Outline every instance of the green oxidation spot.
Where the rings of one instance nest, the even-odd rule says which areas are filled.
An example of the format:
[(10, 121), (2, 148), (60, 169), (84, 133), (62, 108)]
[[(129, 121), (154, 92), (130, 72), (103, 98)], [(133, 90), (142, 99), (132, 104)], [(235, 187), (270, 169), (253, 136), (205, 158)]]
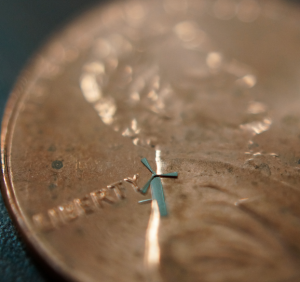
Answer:
[(55, 169), (59, 170), (60, 169), (64, 166), (63, 165), (62, 161), (56, 160), (52, 162), (52, 168)]
[(81, 228), (76, 228), (75, 231), (75, 233), (81, 237), (83, 237), (85, 234), (84, 230)]
[(53, 152), (56, 151), (56, 147), (53, 145), (51, 145), (48, 149), (49, 152)]
[(52, 183), (53, 184), (51, 184), (47, 187), (51, 190), (55, 189), (56, 187), (57, 189), (57, 185)]
[(234, 172), (233, 171), (233, 168), (231, 167), (230, 167), (226, 170), (230, 173)]
[(298, 161), (298, 164), (300, 164), (300, 158)]

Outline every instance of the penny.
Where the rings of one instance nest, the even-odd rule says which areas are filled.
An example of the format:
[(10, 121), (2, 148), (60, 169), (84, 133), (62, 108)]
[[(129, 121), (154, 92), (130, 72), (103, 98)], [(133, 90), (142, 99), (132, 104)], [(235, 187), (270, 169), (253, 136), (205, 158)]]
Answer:
[(55, 271), (71, 281), (177, 281), (242, 282), (299, 281), (300, 247), (300, 95), (300, 25), (298, 8), (279, 1), (231, 0), (159, 0), (153, 1), (119, 1), (95, 8), (72, 23), (50, 40), (36, 56), (18, 80), (7, 107), (2, 128), (2, 169), (5, 186), (2, 191), (13, 218), (28, 242)]

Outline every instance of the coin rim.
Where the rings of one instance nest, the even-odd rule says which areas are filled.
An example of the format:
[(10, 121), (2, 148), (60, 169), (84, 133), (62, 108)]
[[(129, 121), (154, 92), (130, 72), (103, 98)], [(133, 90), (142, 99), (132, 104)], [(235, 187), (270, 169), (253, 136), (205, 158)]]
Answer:
[[(25, 96), (28, 85), (34, 81), (36, 76), (35, 69), (37, 65), (40, 53), (41, 55), (67, 31), (77, 26), (87, 18), (90, 17), (92, 18), (102, 10), (112, 5), (117, 5), (125, 2), (121, 0), (117, 0), (112, 2), (99, 3), (81, 13), (81, 15), (73, 17), (57, 31), (53, 32), (43, 44), (39, 47), (20, 73), (13, 88), (8, 98), (5, 108), (1, 125), (1, 175), (2, 173), (0, 189), (3, 199), (10, 216), (15, 226), (22, 236), (23, 239), (31, 252), (37, 260), (37, 263), (41, 265), (46, 271), (52, 271), (54, 275), (58, 275), (60, 280), (77, 281), (81, 281), (76, 273), (69, 270), (69, 268), (64, 267), (54, 260), (45, 247), (39, 240), (35, 234), (31, 232), (25, 221), (17, 202), (16, 196), (12, 187), (12, 183), (9, 171), (10, 169), (10, 163), (11, 141), (13, 137), (15, 122), (22, 104), (23, 99)], [(292, 5), (285, 4), (280, 1), (276, 1), (266, 0), (262, 6), (267, 3), (272, 2), (280, 8), (286, 7), (292, 10)], [(291, 14), (289, 18), (298, 18)]]
[[(10, 173), (10, 163), (11, 141), (13, 137), (15, 123), (24, 98), (29, 85), (35, 81), (36, 75), (36, 69), (41, 54), (45, 53), (51, 45), (55, 44), (66, 32), (79, 26), (89, 18), (93, 19), (101, 11), (105, 11), (105, 8), (111, 6), (111, 3), (103, 2), (105, 3), (99, 3), (82, 12), (80, 16), (76, 15), (50, 34), (38, 49), (34, 53), (29, 59), (27, 63), (18, 76), (14, 85), (10, 93), (5, 107), (1, 124), (1, 135), (0, 139), (1, 155), (1, 173), (0, 188), (3, 200), (14, 225), (21, 236), (22, 239), (29, 248), (29, 250), (38, 264), (48, 273), (61, 281), (83, 281), (78, 277), (82, 276), (66, 267), (55, 261), (51, 255), (41, 243), (36, 234), (32, 232), (27, 224), (17, 203), (17, 198), (13, 189)], [(120, 2), (120, 0), (115, 0), (114, 5)]]

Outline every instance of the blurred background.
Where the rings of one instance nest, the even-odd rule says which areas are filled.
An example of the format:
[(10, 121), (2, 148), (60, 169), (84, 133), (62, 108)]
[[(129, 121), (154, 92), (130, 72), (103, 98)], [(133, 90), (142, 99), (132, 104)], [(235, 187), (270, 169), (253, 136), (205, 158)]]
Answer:
[[(28, 60), (45, 41), (48, 37), (66, 23), (89, 8), (97, 3), (102, 3), (106, 0), (25, 0), (0, 0), (0, 116), (2, 117), (6, 102), (9, 94), (20, 72)], [(0, 280), (5, 282), (16, 281), (54, 281), (49, 276), (32, 257), (26, 246), (21, 240), (10, 219), (1, 196), (0, 197)], [(281, 0), (293, 4), (300, 5), (300, 0)]]
[[(0, 115), (2, 120), (3, 113), (8, 96), (19, 74), (29, 59), (46, 40), (49, 36), (57, 30), (63, 25), (95, 4), (105, 2), (104, 0), (8, 0), (0, 0)], [(20, 238), (9, 217), (1, 196), (0, 197), (0, 281), (6, 282), (36, 281), (54, 281), (38, 264), (37, 260), (33, 260), (25, 245)]]

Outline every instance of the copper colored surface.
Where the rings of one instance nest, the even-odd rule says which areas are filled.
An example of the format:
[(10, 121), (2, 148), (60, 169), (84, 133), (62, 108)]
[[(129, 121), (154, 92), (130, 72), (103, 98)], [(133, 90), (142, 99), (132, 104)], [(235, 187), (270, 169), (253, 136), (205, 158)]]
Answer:
[[(53, 269), (71, 281), (158, 282), (191, 281), (212, 282), (251, 282), (300, 281), (300, 37), (300, 11), (281, 2), (245, 0), (241, 1), (160, 0), (156, 1), (122, 1), (96, 8), (83, 16), (65, 29), (48, 43), (38, 54), (18, 81), (7, 108), (2, 127), (2, 168), (5, 185), (3, 192), (11, 212), (26, 239)], [(157, 203), (138, 204), (138, 201), (151, 199), (150, 193), (144, 196), (138, 191), (151, 176), (140, 160), (145, 157), (158, 174), (176, 171), (180, 174), (177, 179), (162, 179), (169, 216), (160, 218)]]

